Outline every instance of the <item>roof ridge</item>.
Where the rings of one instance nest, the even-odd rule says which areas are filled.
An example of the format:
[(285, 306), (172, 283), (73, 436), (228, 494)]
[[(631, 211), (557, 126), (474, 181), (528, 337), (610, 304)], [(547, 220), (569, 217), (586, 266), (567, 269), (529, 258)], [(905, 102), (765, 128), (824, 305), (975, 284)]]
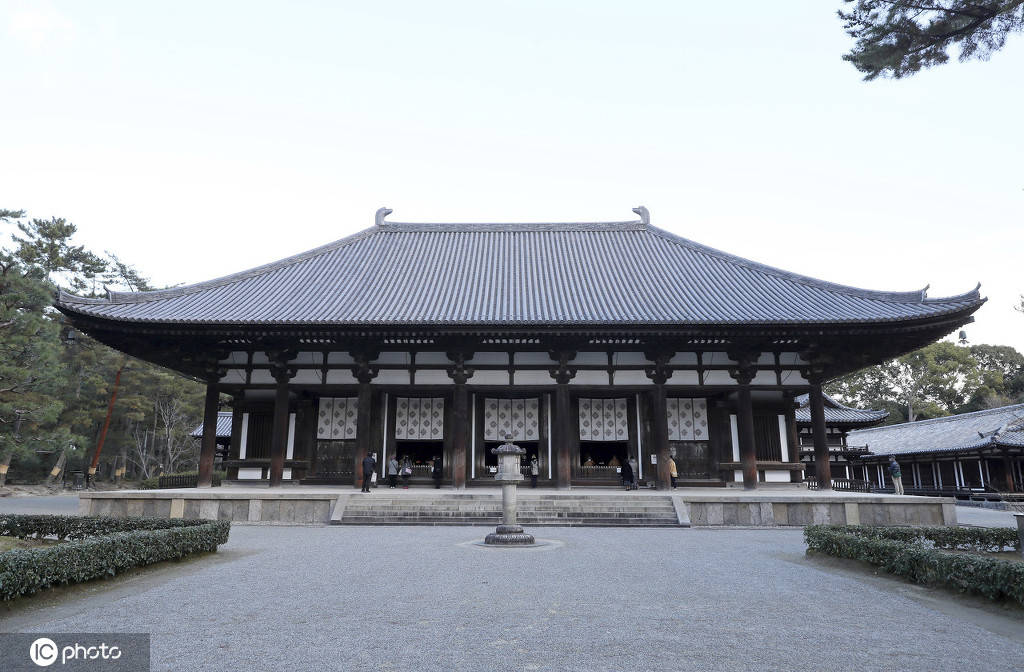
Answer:
[(926, 293), (929, 285), (919, 290), (903, 292), (891, 292), (859, 288), (823, 280), (806, 275), (789, 271), (755, 261), (705, 245), (653, 225), (648, 225), (647, 229), (671, 242), (732, 264), (744, 267), (750, 270), (770, 274), (785, 280), (818, 289), (875, 300), (900, 303), (914, 302), (919, 303), (929, 302), (944, 303), (959, 300), (975, 300), (980, 298), (980, 283), (972, 290), (956, 296), (929, 298)]
[(985, 409), (969, 412), (911, 422), (906, 422), (856, 430), (858, 433), (863, 432), (874, 432), (902, 427), (928, 425), (929, 424), (937, 424), (970, 417), (976, 417), (1009, 411), (1009, 409), (1017, 409), (1023, 414), (1014, 419), (1024, 419), (1024, 403), (1004, 406), (991, 409)]
[(643, 231), (649, 226), (640, 221), (622, 221), (620, 222), (564, 222), (546, 223), (542, 222), (524, 223), (501, 222), (487, 223), (426, 223), (404, 222), (385, 222), (376, 226), (379, 230), (387, 232), (465, 232), (469, 233), (508, 232), (514, 233), (523, 232), (598, 231)]

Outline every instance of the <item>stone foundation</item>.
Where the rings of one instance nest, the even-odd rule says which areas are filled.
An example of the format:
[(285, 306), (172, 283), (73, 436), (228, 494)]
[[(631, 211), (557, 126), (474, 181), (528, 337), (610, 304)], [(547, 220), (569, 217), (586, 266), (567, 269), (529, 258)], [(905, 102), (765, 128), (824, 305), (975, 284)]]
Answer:
[(132, 516), (229, 520), (235, 522), (328, 523), (337, 495), (327, 494), (322, 495), (263, 493), (228, 493), (194, 490), (186, 493), (177, 491), (170, 495), (165, 492), (132, 492), (84, 493), (80, 495), (79, 514), (84, 515), (105, 515), (119, 517)]
[[(716, 491), (712, 494), (693, 494), (685, 492), (628, 494), (605, 490), (575, 490), (561, 494), (524, 493), (520, 502), (520, 517), (529, 524), (550, 526), (583, 525), (711, 527), (728, 526), (751, 527), (803, 526), (813, 524), (913, 525), (957, 525), (955, 502), (949, 498), (797, 492), (793, 494)], [(80, 493), (80, 514), (96, 515), (218, 519), (244, 523), (321, 524), (413, 524), (494, 525), (500, 518), (500, 496), (475, 490), (471, 492), (418, 490), (392, 496), (381, 491), (371, 495), (354, 494), (348, 489), (305, 491), (296, 488), (270, 489), (218, 488), (140, 491), (88, 492)]]
[(802, 498), (789, 500), (778, 497), (768, 497), (751, 502), (748, 498), (737, 501), (687, 501), (691, 526), (751, 526), (755, 527), (802, 526), (817, 524), (886, 526), (892, 525), (932, 526), (957, 524), (955, 506), (952, 501), (944, 498), (888, 497), (883, 499), (873, 498), (859, 501), (846, 498), (842, 501), (818, 501)]

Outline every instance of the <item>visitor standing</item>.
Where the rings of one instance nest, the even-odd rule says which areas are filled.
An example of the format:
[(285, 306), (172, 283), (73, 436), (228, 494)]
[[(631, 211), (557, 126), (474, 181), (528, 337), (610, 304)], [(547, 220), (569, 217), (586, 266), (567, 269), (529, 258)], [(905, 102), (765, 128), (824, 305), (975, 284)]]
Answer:
[(637, 460), (631, 456), (627, 461), (627, 462), (632, 472), (632, 489), (636, 490), (639, 486), (638, 480), (639, 476), (639, 472)]
[(531, 479), (531, 487), (536, 489), (538, 480), (539, 472), (539, 464), (537, 456), (532, 456), (529, 467)]
[(397, 460), (397, 455), (393, 455), (388, 463), (387, 472), (389, 487), (393, 489), (397, 487), (397, 478), (399, 471), (399, 464)]
[(674, 489), (676, 488), (676, 484), (678, 473), (676, 463), (673, 457), (669, 456), (668, 463), (669, 470), (671, 482), (671, 488)]
[(627, 460), (621, 467), (621, 472), (620, 472), (624, 488), (627, 490), (633, 489), (634, 473), (630, 464), (631, 460)]
[(435, 456), (432, 461), (431, 466), (431, 473), (434, 480), (435, 489), (440, 489), (443, 472), (442, 458), (439, 456)]
[(890, 456), (890, 460), (888, 468), (894, 487), (894, 494), (899, 495), (903, 495), (904, 491), (900, 466), (896, 460), (895, 456)]
[(408, 455), (403, 458), (402, 468), (400, 472), (404, 489), (409, 489), (409, 483), (412, 473), (412, 462)]
[(368, 454), (362, 461), (363, 474), (361, 491), (368, 494), (370, 491), (371, 480), (376, 468), (376, 461), (372, 455)]

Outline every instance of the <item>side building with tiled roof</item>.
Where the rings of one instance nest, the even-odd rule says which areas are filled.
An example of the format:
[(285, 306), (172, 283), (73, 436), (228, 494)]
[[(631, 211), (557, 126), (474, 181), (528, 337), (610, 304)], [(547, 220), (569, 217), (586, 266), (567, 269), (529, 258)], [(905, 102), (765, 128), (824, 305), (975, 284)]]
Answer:
[[(539, 460), (542, 482), (558, 486), (618, 483), (620, 464), (634, 460), (639, 481), (667, 487), (672, 455), (684, 485), (725, 485), (799, 481), (806, 466), (799, 458), (794, 397), (808, 392), (811, 421), (824, 415), (823, 381), (926, 345), (961, 327), (984, 302), (977, 289), (953, 297), (931, 298), (925, 291), (887, 292), (854, 288), (803, 276), (718, 251), (650, 225), (647, 209), (639, 207), (637, 220), (605, 223), (480, 224), (392, 223), (382, 208), (370, 228), (328, 245), (243, 272), (188, 286), (90, 299), (60, 292), (55, 305), (76, 326), (112, 347), (207, 382), (206, 426), (213, 429), (219, 393), (234, 397), (229, 478), (252, 481), (360, 484), (363, 456), (410, 458), (415, 481), (429, 482), (429, 465), (440, 458), (445, 480), (455, 487), (492, 483), (496, 457), (489, 451), (509, 436)], [(828, 447), (823, 438), (815, 447), (818, 478), (830, 488)], [(216, 436), (204, 435), (199, 480), (211, 468)]]
[[(216, 427), (216, 443), (217, 447), (213, 466), (217, 469), (223, 469), (226, 462), (229, 458), (231, 441), (232, 425), (232, 419), (233, 413), (230, 411), (219, 411), (217, 414)], [(189, 436), (202, 438), (205, 430), (205, 424), (201, 424), (194, 428)]]
[[(852, 460), (868, 451), (866, 447), (848, 440), (849, 433), (853, 430), (870, 427), (880, 424), (889, 416), (889, 412), (884, 410), (858, 409), (844, 405), (828, 395), (823, 394), (826, 431), (826, 441), (829, 451), (831, 473), (832, 477), (861, 480), (852, 467)], [(799, 460), (805, 467), (805, 477), (810, 478), (816, 475), (814, 460), (814, 441), (809, 394), (796, 396), (795, 402), (797, 406), (795, 417), (798, 434)]]
[(908, 494), (948, 494), (971, 496), (995, 492), (1020, 492), (1024, 481), (1024, 403), (921, 421), (852, 431), (848, 441), (867, 447), (868, 453), (857, 458), (854, 472), (861, 478), (872, 481), (878, 489), (892, 489), (886, 469), (890, 456), (895, 456), (901, 467), (905, 489)]

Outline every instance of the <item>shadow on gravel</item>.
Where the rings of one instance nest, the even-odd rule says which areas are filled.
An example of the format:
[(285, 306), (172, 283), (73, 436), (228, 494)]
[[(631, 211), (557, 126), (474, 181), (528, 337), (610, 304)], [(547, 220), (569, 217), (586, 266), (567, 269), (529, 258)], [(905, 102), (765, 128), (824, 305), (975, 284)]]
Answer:
[(782, 560), (864, 583), (893, 595), (910, 600), (941, 613), (965, 620), (988, 631), (1024, 644), (1024, 609), (1012, 603), (995, 603), (986, 599), (941, 588), (935, 588), (913, 583), (905, 579), (888, 574), (868, 564), (854, 560), (809, 552), (805, 554), (777, 554)]
[(178, 561), (167, 561), (128, 570), (113, 577), (78, 584), (57, 586), (36, 593), (0, 603), (0, 632), (17, 632), (19, 628), (32, 627), (32, 623), (45, 611), (45, 620), (57, 619), (79, 610), (95, 606), (98, 601), (109, 604), (123, 597), (135, 595), (179, 577), (194, 573), (211, 566), (233, 562), (258, 553), (254, 551), (243, 551), (228, 549), (215, 552), (198, 553)]

